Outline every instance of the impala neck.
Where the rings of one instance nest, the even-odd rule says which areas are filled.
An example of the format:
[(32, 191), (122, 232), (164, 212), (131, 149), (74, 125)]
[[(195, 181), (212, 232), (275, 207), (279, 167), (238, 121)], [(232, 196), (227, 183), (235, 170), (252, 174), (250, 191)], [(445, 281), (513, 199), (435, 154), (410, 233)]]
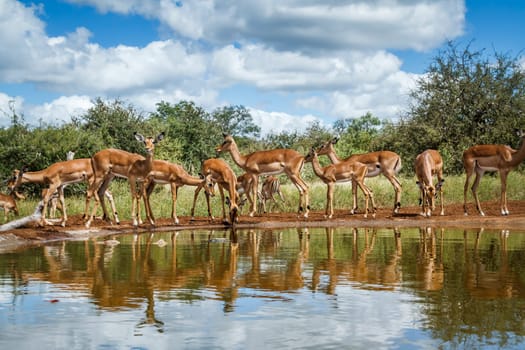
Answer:
[(341, 160), (337, 155), (334, 149), (332, 147), (330, 151), (327, 155), (333, 164), (337, 164), (337, 163), (341, 162)]
[(153, 159), (154, 157), (153, 150), (149, 151), (148, 151), (146, 155), (146, 165), (148, 169), (148, 173), (153, 167)]
[(44, 175), (45, 171), (41, 169), (41, 171), (30, 172), (26, 172), (22, 174), (17, 186), (26, 183), (44, 183)]
[(314, 171), (314, 172), (318, 177), (322, 177), (324, 173), (323, 174), (323, 170), (319, 162), (319, 159), (317, 153), (315, 153), (312, 158), (312, 167)]
[(525, 136), (522, 136), (521, 139), (521, 144), (519, 150), (513, 155), (511, 163), (515, 166), (520, 164), (525, 158)]
[(246, 164), (246, 157), (240, 154), (239, 150), (235, 142), (232, 142), (230, 146), (230, 147), (229, 151), (235, 163), (240, 167), (244, 169), (244, 168)]
[(193, 186), (197, 186), (203, 183), (203, 179), (202, 179), (199, 177), (195, 177), (188, 174), (184, 174), (186, 175), (180, 176), (180, 178), (181, 182), (185, 185)]

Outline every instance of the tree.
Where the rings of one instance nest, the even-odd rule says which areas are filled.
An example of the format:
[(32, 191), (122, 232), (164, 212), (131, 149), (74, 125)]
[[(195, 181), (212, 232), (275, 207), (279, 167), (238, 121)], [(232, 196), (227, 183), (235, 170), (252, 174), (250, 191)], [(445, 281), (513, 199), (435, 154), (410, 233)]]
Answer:
[(462, 172), (462, 151), (475, 144), (508, 144), (517, 147), (514, 128), (522, 128), (524, 123), (523, 114), (525, 107), (525, 73), (520, 64), (520, 58), (496, 53), (491, 57), (485, 54), (485, 50), (472, 52), (469, 45), (462, 49), (450, 41), (446, 48), (438, 54), (430, 65), (425, 75), (418, 80), (417, 87), (410, 93), (411, 101), (408, 111), (397, 127), (382, 135), (380, 145), (393, 148), (395, 144), (402, 148), (396, 150), (405, 157), (413, 159), (426, 148), (436, 148), (442, 152), (446, 171)]
[(76, 118), (72, 118), (72, 122), (80, 127), (86, 132), (100, 140), (100, 144), (101, 148), (116, 148), (125, 150), (130, 152), (139, 153), (142, 151), (141, 145), (134, 140), (133, 133), (136, 132), (152, 134), (159, 132), (155, 130), (145, 130), (144, 116), (140, 113), (130, 104), (126, 105), (123, 101), (116, 99), (113, 101), (105, 101), (100, 98), (93, 100), (93, 106), (84, 114)]
[(248, 110), (243, 106), (224, 106), (226, 107), (217, 108), (212, 114), (212, 118), (221, 128), (223, 132), (238, 137), (247, 137), (258, 138), (260, 134), (260, 127), (253, 122), (253, 118)]
[(215, 146), (222, 140), (222, 136), (220, 128), (217, 124), (203, 108), (196, 106), (194, 102), (182, 101), (174, 105), (167, 102), (162, 102), (158, 103), (156, 112), (152, 114), (151, 119), (159, 123), (166, 125), (167, 138), (177, 140), (178, 147), (180, 147), (180, 153), (181, 159), (179, 160), (186, 169), (191, 172), (195, 172), (199, 170), (202, 161), (215, 156)]
[(334, 123), (333, 130), (339, 135), (340, 139), (338, 143), (337, 148), (344, 157), (354, 153), (364, 153), (372, 151), (372, 142), (378, 135), (382, 126), (382, 121), (369, 112), (358, 118), (349, 118), (338, 120)]

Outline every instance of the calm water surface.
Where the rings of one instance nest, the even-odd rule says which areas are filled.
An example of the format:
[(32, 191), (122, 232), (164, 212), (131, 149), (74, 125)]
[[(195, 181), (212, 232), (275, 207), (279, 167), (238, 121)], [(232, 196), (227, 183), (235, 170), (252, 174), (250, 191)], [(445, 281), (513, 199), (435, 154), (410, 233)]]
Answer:
[(61, 243), (0, 254), (0, 349), (203, 349), (281, 349), (437, 349), (525, 349), (525, 232), (480, 230), (316, 228), (266, 231), (188, 231), (119, 236)]

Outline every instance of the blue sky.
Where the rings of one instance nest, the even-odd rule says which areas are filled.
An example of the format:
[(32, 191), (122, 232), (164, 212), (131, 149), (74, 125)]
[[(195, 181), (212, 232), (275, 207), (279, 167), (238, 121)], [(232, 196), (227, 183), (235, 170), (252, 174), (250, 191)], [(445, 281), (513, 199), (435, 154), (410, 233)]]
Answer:
[(155, 110), (155, 104), (161, 101), (176, 103), (181, 100), (190, 100), (210, 111), (224, 105), (243, 105), (248, 108), (265, 133), (304, 128), (315, 120), (329, 127), (336, 119), (362, 116), (368, 111), (383, 119), (397, 119), (406, 108), (408, 94), (438, 51), (450, 40), (466, 44), (472, 41), (473, 48), (519, 56), (525, 48), (524, 32), (525, 2), (518, 0), (479, 0), (475, 1), (439, 0), (428, 1), (410, 0), (281, 0), (253, 1), (179, 0), (62, 0), (30, 1), (0, 0), (0, 41), (3, 47), (0, 53), (0, 126), (9, 125), (10, 108), (14, 107), (33, 126), (40, 122), (59, 123), (84, 112), (96, 96), (111, 100), (119, 97), (146, 114)]

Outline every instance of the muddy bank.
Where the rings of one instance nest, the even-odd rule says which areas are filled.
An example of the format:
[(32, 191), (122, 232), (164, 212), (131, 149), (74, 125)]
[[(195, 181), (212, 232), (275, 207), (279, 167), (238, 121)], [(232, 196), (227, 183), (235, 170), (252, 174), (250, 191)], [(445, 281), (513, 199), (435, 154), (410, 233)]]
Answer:
[[(258, 215), (254, 217), (241, 216), (239, 222), (235, 227), (239, 229), (264, 229), (298, 227), (376, 227), (380, 228), (407, 227), (479, 228), (509, 230), (525, 230), (525, 201), (509, 201), (510, 216), (499, 216), (499, 205), (497, 201), (491, 201), (482, 203), (486, 216), (482, 217), (478, 215), (473, 206), (469, 207), (470, 216), (463, 216), (462, 204), (446, 205), (445, 216), (435, 216), (428, 218), (420, 216), (418, 207), (408, 207), (402, 208), (399, 214), (393, 215), (391, 209), (380, 208), (374, 218), (370, 215), (365, 219), (362, 214), (351, 215), (348, 210), (336, 210), (333, 218), (329, 220), (324, 218), (324, 210), (315, 210), (311, 211), (308, 219), (298, 217), (296, 213), (271, 213)], [(0, 233), (0, 253), (29, 245), (40, 244), (54, 241), (108, 236), (118, 234), (170, 231), (192, 229), (223, 229), (229, 227), (221, 223), (220, 218), (211, 223), (207, 217), (199, 217), (194, 221), (190, 221), (190, 217), (179, 217), (180, 225), (174, 225), (168, 218), (157, 218), (155, 227), (145, 224), (135, 228), (131, 225), (131, 220), (125, 220), (118, 225), (112, 225), (100, 220), (95, 220), (90, 229), (86, 229), (81, 215), (74, 215), (69, 218), (67, 227), (55, 226), (38, 227), (34, 222), (24, 227)]]

